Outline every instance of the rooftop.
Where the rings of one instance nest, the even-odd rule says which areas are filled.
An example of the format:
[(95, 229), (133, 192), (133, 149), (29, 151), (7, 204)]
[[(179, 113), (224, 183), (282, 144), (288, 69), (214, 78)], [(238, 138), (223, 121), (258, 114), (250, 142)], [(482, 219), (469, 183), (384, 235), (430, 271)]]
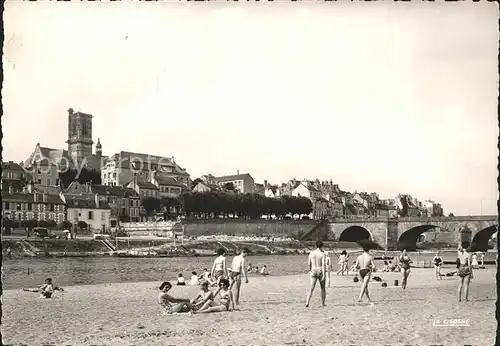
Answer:
[[(31, 194), (22, 192), (16, 193), (10, 193), (2, 191), (2, 197), (3, 201), (9, 202), (28, 203), (35, 203), (34, 198), (35, 194)], [(37, 203), (48, 204), (64, 204), (64, 203), (59, 196), (60, 195), (46, 194), (46, 202), (43, 202), (43, 194), (37, 193)]]
[(216, 177), (214, 179), (215, 182), (222, 182), (240, 180), (250, 179), (254, 180), (253, 179), (250, 174), (246, 173), (243, 174), (231, 175)]

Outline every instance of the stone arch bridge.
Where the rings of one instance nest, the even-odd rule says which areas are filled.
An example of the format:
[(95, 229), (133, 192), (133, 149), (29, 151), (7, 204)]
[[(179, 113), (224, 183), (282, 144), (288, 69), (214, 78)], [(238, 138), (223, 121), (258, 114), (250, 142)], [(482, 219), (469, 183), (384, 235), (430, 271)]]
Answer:
[(439, 230), (440, 233), (447, 233), (448, 242), (457, 245), (463, 243), (473, 243), (483, 251), (487, 250), (489, 240), (498, 229), (498, 216), (457, 216), (453, 217), (418, 217), (396, 218), (392, 219), (384, 218), (326, 220), (322, 222), (302, 237), (302, 240), (315, 240), (320, 239), (334, 241), (357, 241), (363, 239), (370, 239), (376, 242), (388, 250), (398, 250), (402, 249), (415, 250), (418, 237), (426, 232)]

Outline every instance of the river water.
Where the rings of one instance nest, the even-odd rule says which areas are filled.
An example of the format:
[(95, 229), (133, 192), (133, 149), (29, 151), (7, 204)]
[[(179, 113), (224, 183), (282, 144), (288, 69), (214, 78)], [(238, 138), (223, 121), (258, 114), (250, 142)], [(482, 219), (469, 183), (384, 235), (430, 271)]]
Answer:
[[(45, 278), (50, 277), (61, 286), (127, 282), (175, 280), (178, 274), (182, 272), (185, 278), (189, 279), (192, 271), (196, 271), (198, 275), (202, 273), (204, 268), (211, 269), (214, 257), (144, 258), (90, 257), (77, 258), (73, 257), (59, 258), (33, 258), (28, 257), (19, 259), (3, 259), (2, 277), (3, 289), (13, 289), (25, 287), (36, 287), (43, 283)], [(304, 273), (308, 270), (306, 255), (247, 256), (247, 262), (255, 266), (267, 265), (271, 275), (286, 275)], [(413, 261), (431, 261), (433, 253), (418, 254), (408, 253)], [(456, 257), (456, 251), (442, 252), (443, 261), (454, 261)], [(484, 260), (494, 260), (497, 253), (487, 253)], [(331, 253), (333, 265), (337, 268), (337, 257)], [(383, 265), (380, 261), (376, 261), (379, 268)], [(355, 254), (351, 254), (351, 263), (355, 258)], [(227, 259), (229, 265), (232, 258)]]

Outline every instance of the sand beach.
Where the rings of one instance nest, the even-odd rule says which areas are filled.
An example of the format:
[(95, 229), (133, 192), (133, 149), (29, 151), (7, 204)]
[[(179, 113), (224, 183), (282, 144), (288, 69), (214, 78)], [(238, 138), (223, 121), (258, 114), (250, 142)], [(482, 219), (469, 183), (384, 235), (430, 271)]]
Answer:
[[(495, 312), (495, 270), (491, 267), (484, 270), (477, 270), (471, 284), (470, 302), (457, 303), (456, 293), (458, 281), (457, 277), (446, 277), (440, 281), (434, 280), (432, 269), (412, 269), (407, 290), (393, 286), (394, 280), (400, 278), (400, 273), (376, 273), (390, 284), (386, 289), (375, 281), (370, 287), (374, 306), (355, 302), (360, 288), (351, 278), (333, 275), (325, 309), (320, 307), (319, 287), (315, 292), (309, 308), (304, 308), (308, 279), (307, 274), (285, 276), (251, 277), (249, 284), (243, 284), (239, 311), (198, 315), (162, 315), (156, 300), (159, 282), (148, 282), (69, 286), (64, 293), (57, 293), (53, 299), (41, 299), (38, 294), (23, 291), (19, 289), (5, 290), (2, 301), (3, 305), (2, 331), (4, 344), (109, 345), (264, 345), (331, 345), (354, 344), (362, 345), (397, 344), (409, 344), (484, 345), (493, 344), (496, 329)], [(432, 326), (435, 319), (468, 319), (470, 326)], [(171, 293), (176, 297), (192, 297), (200, 288), (191, 286), (174, 287)]]

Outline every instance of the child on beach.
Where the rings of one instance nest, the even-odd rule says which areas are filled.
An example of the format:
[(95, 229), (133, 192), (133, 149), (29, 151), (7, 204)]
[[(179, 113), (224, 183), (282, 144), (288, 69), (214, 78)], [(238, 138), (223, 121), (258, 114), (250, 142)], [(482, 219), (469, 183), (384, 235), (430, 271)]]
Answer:
[(204, 306), (205, 303), (209, 301), (213, 301), (214, 300), (214, 296), (213, 292), (209, 290), (209, 285), (208, 281), (205, 281), (201, 283), (201, 291), (197, 294), (195, 298), (191, 300), (191, 304), (192, 304), (198, 309)]
[(474, 253), (471, 258), (472, 262), (471, 265), (473, 269), (477, 269), (479, 265), (477, 257), (477, 255), (478, 254)]
[(269, 275), (269, 273), (266, 265), (264, 265), (261, 270), (260, 273), (261, 275), (265, 276)]
[(202, 278), (207, 281), (208, 281), (210, 277), (210, 273), (207, 268), (204, 268), (204, 272)]
[(340, 267), (338, 273), (337, 271), (337, 275), (342, 274), (343, 276), (346, 271), (348, 275), (348, 263), (349, 257), (346, 251), (347, 250), (343, 250), (339, 258), (339, 263)]
[(359, 297), (358, 302), (361, 302), (364, 294), (367, 297), (369, 302), (371, 303), (371, 298), (370, 300), (368, 286), (371, 276), (371, 272), (375, 270), (375, 266), (372, 257), (369, 252), (369, 248), (363, 248), (364, 253), (357, 257), (355, 264), (356, 264), (356, 268), (359, 268), (359, 275), (362, 281), (362, 285), (361, 292)]
[(199, 285), (199, 279), (197, 274), (194, 270), (192, 273), (192, 275), (189, 282), (187, 283), (190, 285)]
[(220, 292), (220, 301), (219, 305), (214, 305), (214, 300), (209, 300), (198, 310), (192, 313), (204, 313), (219, 312), (230, 311), (230, 304), (233, 311), (235, 310), (234, 301), (232, 293), (229, 287), (231, 285), (227, 279), (222, 278), (219, 284), (219, 288), (213, 296), (216, 297)]
[(165, 309), (164, 313), (169, 314), (183, 312), (188, 312), (196, 309), (196, 307), (190, 303), (190, 299), (181, 299), (175, 298), (169, 295), (168, 292), (173, 286), (168, 282), (163, 282), (159, 288), (161, 292), (159, 293), (158, 298), (158, 303)]
[(44, 284), (38, 288), (32, 289), (26, 288), (22, 289), (25, 291), (32, 292), (41, 293), (41, 297), (46, 299), (51, 298), (54, 291), (64, 291), (64, 289), (53, 284), (52, 279), (48, 277), (45, 281), (45, 284)]
[(186, 284), (185, 280), (181, 272), (180, 274), (179, 272), (176, 285), (179, 286), (185, 286)]
[(215, 280), (218, 284), (221, 278), (223, 277), (227, 277), (226, 258), (224, 255), (225, 251), (224, 249), (220, 248), (217, 251), (217, 257), (214, 261), (211, 271), (211, 275), (213, 280)]
[(438, 251), (433, 259), (433, 262), (435, 270), (435, 275), (437, 280), (440, 280), (441, 278), (441, 274), (440, 272), (442, 264), (442, 259), (439, 254), (439, 252)]

